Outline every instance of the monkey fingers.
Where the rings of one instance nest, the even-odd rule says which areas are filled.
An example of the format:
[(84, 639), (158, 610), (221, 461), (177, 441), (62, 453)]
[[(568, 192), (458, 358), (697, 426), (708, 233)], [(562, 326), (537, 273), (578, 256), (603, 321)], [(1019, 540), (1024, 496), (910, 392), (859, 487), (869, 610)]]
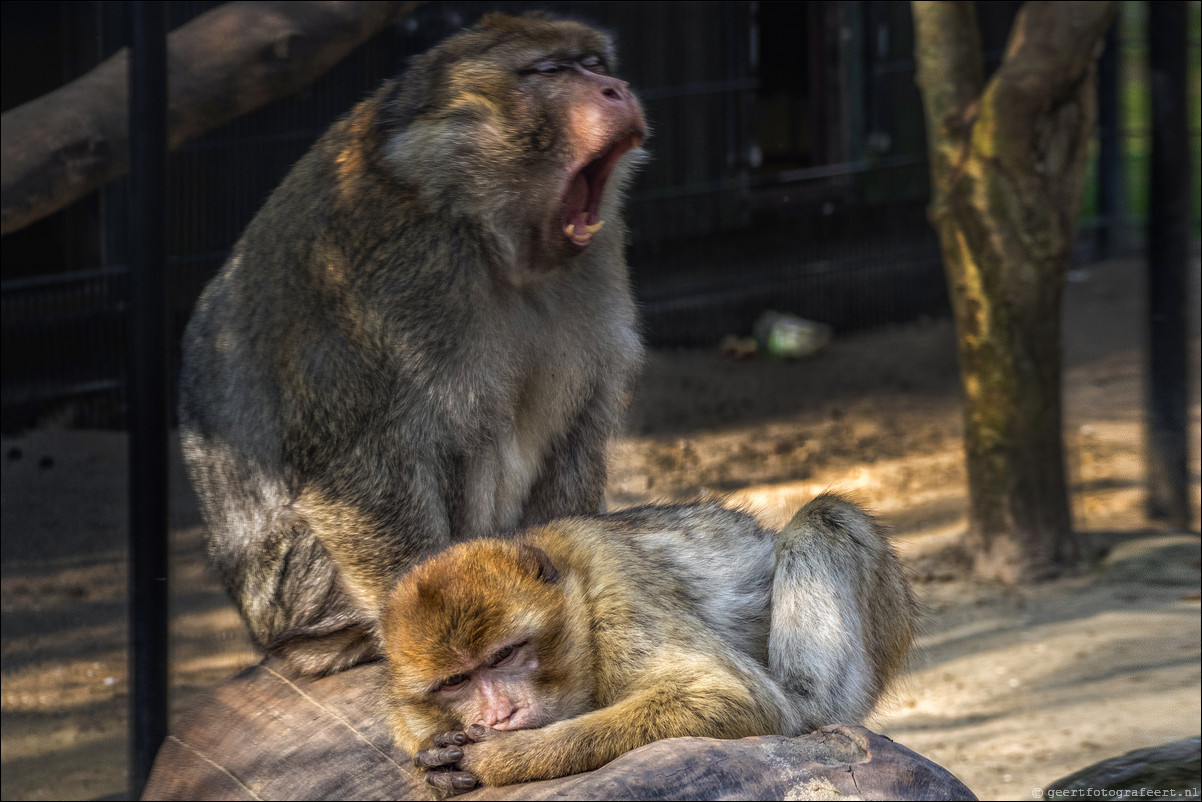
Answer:
[(478, 784), (477, 778), (469, 772), (447, 769), (437, 769), (426, 772), (427, 784), (432, 786), (444, 795), (451, 795), (465, 792), (475, 788)]
[(443, 733), (434, 736), (434, 743), (436, 747), (445, 747), (462, 746), (469, 742), (468, 736), (462, 731), (455, 731), (451, 732)]
[(463, 733), (471, 743), (479, 743), (504, 734), (504, 731), (499, 730), (479, 724), (472, 724)]
[(463, 752), (462, 748), (455, 746), (422, 750), (416, 753), (413, 758), (414, 765), (420, 768), (430, 769), (453, 765), (463, 758)]
[(417, 767), (428, 770), (426, 774), (427, 783), (444, 795), (451, 795), (464, 792), (473, 788), (478, 784), (477, 778), (470, 773), (457, 768), (454, 764), (463, 758), (464, 753), (461, 747), (469, 742), (469, 738), (462, 732), (457, 731), (439, 734), (434, 737), (435, 748), (419, 751), (414, 755), (413, 762)]

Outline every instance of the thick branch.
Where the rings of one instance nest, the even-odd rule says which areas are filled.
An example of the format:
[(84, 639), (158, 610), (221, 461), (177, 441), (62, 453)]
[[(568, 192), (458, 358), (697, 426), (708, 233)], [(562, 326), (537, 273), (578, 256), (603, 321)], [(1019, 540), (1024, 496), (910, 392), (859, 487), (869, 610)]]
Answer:
[(1075, 234), (1090, 136), (1096, 121), (1096, 64), (1118, 4), (1111, 2), (1029, 2), (1019, 9), (1002, 64), (989, 82), (980, 102), (971, 145), (973, 158), (992, 172), (991, 180), (978, 182), (977, 206), (1001, 227), (1009, 227), (1025, 250), (1026, 259), (1066, 258)]
[[(983, 58), (974, 2), (944, 2), (940, 0), (915, 0), (912, 5), (915, 34), (917, 67), (916, 78), (924, 103), (933, 176), (939, 185), (944, 185), (961, 160), (970, 124), (970, 117), (983, 87)], [(937, 188), (935, 200), (940, 200)]]
[[(1031, 135), (1037, 131), (1040, 120), (1056, 114), (1056, 107), (1081, 102), (1080, 89), (1087, 83), (1092, 87), (1093, 72), (1104, 42), (1104, 36), (1117, 10), (1114, 2), (1027, 2), (1016, 17), (1003, 61), (986, 90), (984, 102), (994, 108), (990, 128), (979, 133), (975, 144), (983, 145), (986, 138), (996, 142), (1013, 142), (1028, 154)], [(1012, 167), (1031, 168), (1028, 163)], [(1062, 166), (1053, 162), (1051, 168)], [(1004, 161), (1008, 154), (1000, 153)]]
[[(1028, 99), (1034, 113), (1070, 92), (1094, 68), (1104, 42), (1104, 36), (1117, 10), (1115, 2), (1067, 2), (1063, 0), (1050, 1), (1024, 3), (1016, 16), (1002, 63), (993, 81), (1011, 86)], [(1020, 127), (1023, 121), (1011, 120), (1011, 126)]]
[[(205, 13), (170, 34), (168, 42), (169, 142), (172, 149), (235, 117), (294, 92), (317, 78), (369, 37), (412, 9), (417, 2), (249, 2), (229, 3)], [(4, 114), (0, 134), (0, 159), (3, 167), (0, 185), (0, 233), (7, 234), (65, 206), (128, 171), (128, 51), (122, 50), (76, 81)]]

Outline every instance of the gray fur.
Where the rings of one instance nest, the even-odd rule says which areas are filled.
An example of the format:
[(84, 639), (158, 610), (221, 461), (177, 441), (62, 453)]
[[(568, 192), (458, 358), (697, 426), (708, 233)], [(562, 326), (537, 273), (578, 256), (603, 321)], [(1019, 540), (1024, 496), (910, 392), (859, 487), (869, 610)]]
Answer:
[(823, 494), (802, 508), (781, 532), (777, 541), (776, 571), (773, 587), (771, 636), (768, 644), (770, 672), (794, 699), (798, 719), (810, 726), (828, 723), (859, 723), (869, 714), (884, 691), (887, 681), (902, 667), (921, 614), (900, 562), (883, 531), (871, 515), (854, 503), (833, 494)]
[[(531, 235), (554, 181), (555, 151), (527, 154), (528, 141), (556, 142), (555, 118), (485, 117), (477, 106), (463, 105), (451, 116), (440, 112), (464, 87), (448, 86), (448, 65), (514, 32), (478, 28), (445, 42), (336, 123), (295, 166), (247, 228), (225, 266), (201, 296), (184, 337), (180, 416), (184, 453), (208, 529), (210, 555), (260, 647), (280, 653), (301, 673), (328, 673), (375, 656), (378, 610), (396, 577), (414, 562), (460, 540), (572, 515), (597, 513), (603, 505), (606, 446), (642, 355), (625, 261), (620, 195), (638, 151), (618, 165), (601, 204), (608, 223), (586, 250), (568, 258)], [(421, 163), (397, 142), (419, 128), (423, 143), (445, 138), (447, 153), (476, 140), (495, 150), (459, 163)], [(584, 25), (531, 21), (541, 34), (558, 25), (569, 38), (608, 40)], [(472, 126), (487, 128), (488, 137), (471, 137)], [(505, 215), (497, 214), (497, 197), (506, 199)]]
[[(594, 627), (613, 636), (613, 643), (596, 647), (602, 655), (646, 648), (669, 664), (694, 650), (718, 656), (780, 718), (776, 732), (795, 736), (832, 723), (859, 724), (870, 714), (890, 681), (903, 666), (922, 612), (887, 534), (867, 510), (845, 498), (828, 492), (811, 501), (779, 533), (762, 527), (747, 513), (710, 502), (679, 506), (636, 508), (595, 518), (557, 524), (547, 542), (566, 536), (575, 542), (577, 553), (590, 555), (590, 577), (622, 577), (604, 586), (608, 597), (623, 587), (631, 596), (606, 608), (638, 612), (628, 620), (602, 620)], [(541, 544), (536, 533), (524, 537)]]

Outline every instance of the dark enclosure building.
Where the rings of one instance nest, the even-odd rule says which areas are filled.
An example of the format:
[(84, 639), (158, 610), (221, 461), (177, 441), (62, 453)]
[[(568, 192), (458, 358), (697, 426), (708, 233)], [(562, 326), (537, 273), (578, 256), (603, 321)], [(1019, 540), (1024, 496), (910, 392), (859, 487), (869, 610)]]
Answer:
[[(618, 35), (621, 69), (643, 101), (654, 134), (647, 144), (652, 156), (628, 199), (632, 273), (652, 345), (713, 345), (726, 333), (747, 333), (758, 314), (771, 308), (826, 322), (842, 331), (943, 313), (947, 303), (936, 240), (925, 218), (928, 182), (921, 104), (915, 82), (910, 8), (907, 2), (644, 2), (428, 3), (374, 37), (306, 89), (218, 128), (169, 154), (167, 209), (171, 327), (178, 338), (195, 298), (268, 193), (330, 123), (417, 53), (495, 7), (511, 12), (537, 7), (598, 23)], [(80, 425), (119, 426), (123, 423), (126, 329), (128, 180), (120, 179), (72, 206), (3, 238), (3, 426), (7, 431), (50, 419)], [(3, 111), (8, 111), (81, 75), (129, 43), (128, 6), (113, 2), (3, 2)], [(1112, 249), (1130, 241), (1112, 188), (1120, 170), (1117, 156), (1099, 159), (1092, 173), (1081, 247)], [(1019, 2), (978, 4), (988, 69), (996, 65)], [(1099, 152), (1114, 154), (1121, 135), (1114, 101), (1118, 89), (1114, 69), (1103, 70)], [(218, 4), (180, 1), (166, 5), (168, 29), (177, 27)]]

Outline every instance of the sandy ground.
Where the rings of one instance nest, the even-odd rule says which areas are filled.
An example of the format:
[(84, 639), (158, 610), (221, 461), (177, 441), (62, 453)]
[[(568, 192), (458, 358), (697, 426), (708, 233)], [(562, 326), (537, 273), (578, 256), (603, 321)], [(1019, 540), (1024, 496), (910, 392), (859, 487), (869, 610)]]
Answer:
[[(1088, 559), (1068, 577), (1031, 587), (1009, 588), (966, 581), (945, 551), (965, 530), (966, 494), (952, 329), (946, 321), (929, 321), (837, 339), (820, 357), (804, 362), (728, 361), (712, 350), (652, 353), (624, 436), (615, 446), (609, 496), (611, 507), (720, 494), (746, 505), (770, 525), (781, 525), (800, 504), (829, 487), (853, 492), (893, 527), (904, 554), (924, 578), (918, 587), (931, 612), (910, 670), (868, 724), (947, 767), (984, 799), (1031, 799), (1033, 789), (1100, 759), (1200, 732), (1199, 499), (1199, 406), (1196, 376), (1192, 385), (1190, 461), (1195, 516), (1192, 533), (1158, 530), (1142, 514), (1140, 309), (1140, 263), (1116, 260), (1076, 272), (1066, 303), (1066, 439), (1075, 523)], [(119, 433), (46, 429), (2, 441), (2, 472), (2, 781), (3, 799), (72, 799), (122, 795), (126, 780), (125, 438)], [(173, 708), (177, 712), (224, 678), (256, 660), (236, 614), (205, 566), (197, 508), (174, 454), (172, 520)], [(1192, 293), (1197, 333), (1197, 265)]]

